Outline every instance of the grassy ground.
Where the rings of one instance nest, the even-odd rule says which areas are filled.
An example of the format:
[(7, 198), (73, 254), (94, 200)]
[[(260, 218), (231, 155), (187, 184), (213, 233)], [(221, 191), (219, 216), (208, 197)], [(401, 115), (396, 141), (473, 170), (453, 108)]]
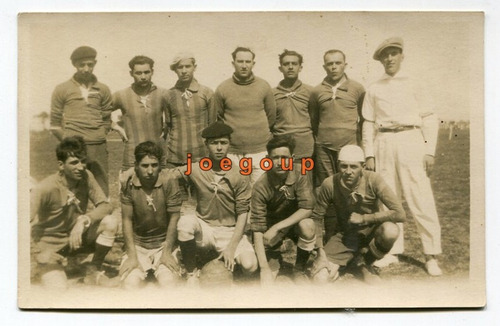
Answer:
[[(435, 167), (435, 171), (432, 177), (432, 184), (442, 228), (442, 237), (443, 253), (439, 258), (445, 277), (459, 277), (468, 276), (469, 266), (469, 230), (470, 218), (469, 155), (469, 130), (457, 130), (452, 139), (448, 139), (448, 134), (447, 130), (441, 130), (439, 136)], [(420, 240), (416, 232), (416, 228), (411, 214), (407, 210), (408, 220), (405, 226), (405, 254), (401, 259), (402, 263), (396, 266), (391, 266), (381, 271), (381, 278), (412, 279), (420, 279), (429, 278), (424, 269), (424, 259)], [(57, 164), (54, 151), (56, 144), (55, 138), (47, 132), (31, 133), (30, 142), (30, 176), (39, 181), (57, 170)], [(115, 207), (119, 207), (118, 192), (118, 173), (120, 166), (122, 143), (113, 135), (108, 143), (110, 180), (110, 188), (111, 202)], [(293, 248), (286, 253), (286, 261), (293, 262), (294, 258)], [(119, 241), (113, 250), (114, 257), (119, 257), (121, 249)], [(351, 277), (347, 275), (339, 281), (348, 281)]]

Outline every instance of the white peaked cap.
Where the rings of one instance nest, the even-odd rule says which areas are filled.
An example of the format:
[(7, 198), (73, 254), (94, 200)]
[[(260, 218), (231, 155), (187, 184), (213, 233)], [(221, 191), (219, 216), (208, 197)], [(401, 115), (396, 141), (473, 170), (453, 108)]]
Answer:
[(339, 161), (360, 162), (364, 162), (365, 160), (364, 153), (362, 149), (358, 146), (354, 145), (347, 145), (343, 147), (342, 147), (339, 153), (338, 158)]

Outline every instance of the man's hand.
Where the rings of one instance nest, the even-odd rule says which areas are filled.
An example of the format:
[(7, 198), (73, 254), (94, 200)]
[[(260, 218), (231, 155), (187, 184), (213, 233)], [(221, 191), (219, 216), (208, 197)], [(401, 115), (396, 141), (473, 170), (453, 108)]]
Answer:
[(425, 170), (428, 177), (430, 177), (432, 173), (434, 164), (434, 158), (432, 155), (426, 154), (423, 159), (424, 169)]
[(234, 259), (235, 257), (234, 256), (236, 249), (236, 247), (231, 245), (228, 245), (221, 255), (224, 260), (225, 266), (228, 270), (232, 272), (234, 269), (234, 263), (235, 265)]
[(163, 251), (162, 255), (160, 259), (161, 263), (165, 265), (169, 270), (176, 274), (180, 276), (180, 267), (171, 252), (166, 251), (168, 250), (163, 250)]
[(322, 254), (318, 254), (317, 258), (315, 260), (311, 269), (311, 275), (313, 276), (315, 275), (324, 268), (326, 268), (330, 274), (331, 270), (330, 269), (330, 265), (326, 256), (327, 255)]
[(271, 270), (268, 266), (266, 267), (262, 267), (261, 265), (260, 274), (260, 281), (262, 286), (265, 287), (271, 286), (274, 282), (274, 278)]
[(138, 258), (133, 258), (129, 257), (123, 264), (119, 272), (120, 279), (122, 280), (126, 278), (130, 272), (136, 268), (142, 269), (137, 259)]
[(375, 158), (373, 157), (369, 157), (366, 159), (365, 168), (365, 169), (371, 171), (375, 171)]
[(84, 223), (82, 219), (78, 219), (76, 223), (70, 233), (69, 240), (70, 248), (71, 250), (75, 250), (81, 247), (82, 243), (82, 235), (84, 231), (85, 228)]
[(349, 219), (349, 223), (353, 224), (360, 225), (365, 223), (363, 216), (363, 215), (354, 212), (350, 215)]
[(279, 230), (273, 226), (274, 227), (269, 228), (263, 235), (263, 239), (265, 247), (272, 247), (278, 243), (281, 239), (281, 235)]
[(125, 129), (118, 125), (114, 126), (113, 129), (117, 131), (120, 135), (123, 141), (124, 142), (128, 142), (128, 136), (126, 134)]

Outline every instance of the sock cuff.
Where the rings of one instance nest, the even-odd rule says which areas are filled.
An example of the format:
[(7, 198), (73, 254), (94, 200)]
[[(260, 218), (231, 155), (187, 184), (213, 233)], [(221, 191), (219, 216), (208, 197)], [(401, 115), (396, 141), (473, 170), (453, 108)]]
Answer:
[(307, 251), (311, 251), (314, 249), (316, 241), (316, 237), (315, 235), (312, 239), (308, 240), (301, 237), (298, 238), (297, 247), (303, 250)]
[(109, 236), (102, 233), (100, 234), (99, 234), (96, 240), (96, 244), (97, 244), (108, 247), (112, 247), (115, 239), (115, 236)]
[(384, 252), (377, 248), (375, 241), (375, 239), (372, 239), (370, 243), (369, 242), (369, 247), (370, 251), (377, 259), (381, 259), (385, 256), (387, 252)]

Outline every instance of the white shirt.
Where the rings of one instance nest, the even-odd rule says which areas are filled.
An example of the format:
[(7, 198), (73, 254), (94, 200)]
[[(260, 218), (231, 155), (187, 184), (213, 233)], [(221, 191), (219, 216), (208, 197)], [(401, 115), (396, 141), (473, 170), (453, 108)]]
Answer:
[(404, 71), (400, 71), (394, 76), (384, 74), (381, 79), (370, 85), (366, 93), (362, 110), (362, 114), (365, 121), (363, 128), (363, 144), (366, 157), (374, 156), (373, 151), (373, 141), (378, 129), (383, 128), (394, 128), (400, 126), (417, 126), (422, 128), (422, 132), (426, 143), (426, 154), (434, 155), (436, 146), (438, 127), (437, 120), (433, 111), (433, 104), (430, 98), (430, 93), (426, 91), (424, 85), (418, 83), (407, 75)]

